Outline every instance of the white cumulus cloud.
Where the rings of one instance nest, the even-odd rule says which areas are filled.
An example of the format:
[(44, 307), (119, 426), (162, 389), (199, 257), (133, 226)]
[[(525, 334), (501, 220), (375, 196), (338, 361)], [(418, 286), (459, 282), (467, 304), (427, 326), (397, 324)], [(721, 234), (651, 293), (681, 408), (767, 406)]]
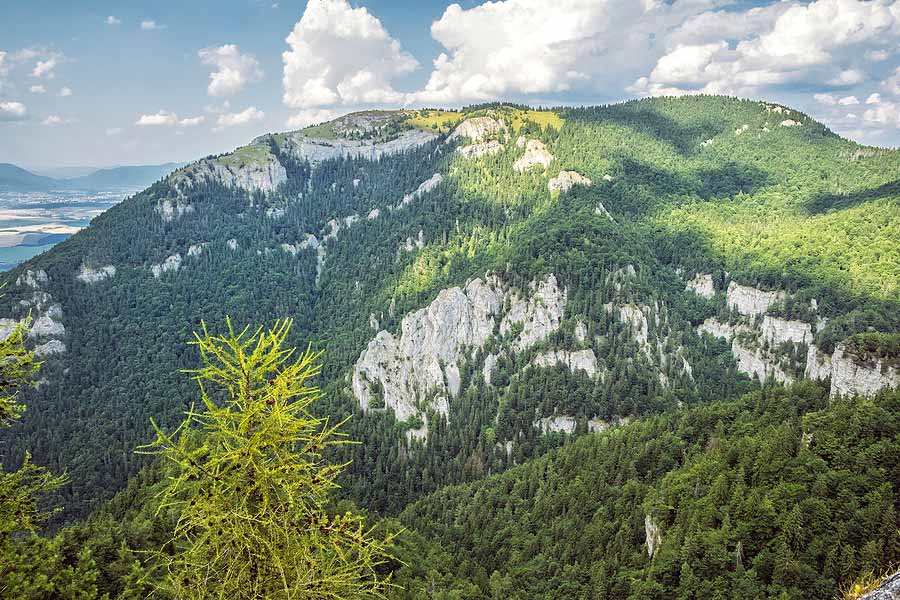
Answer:
[(55, 76), (54, 69), (58, 66), (59, 60), (59, 56), (55, 55), (52, 55), (43, 60), (38, 60), (31, 73), (32, 77), (39, 78), (44, 77), (51, 79)]
[(156, 126), (185, 127), (196, 126), (206, 121), (204, 116), (184, 118), (179, 118), (178, 115), (172, 112), (161, 110), (154, 114), (147, 114), (141, 115), (135, 124), (139, 126)]
[(156, 21), (152, 20), (143, 20), (140, 25), (140, 29), (147, 31), (158, 30), (166, 28), (164, 25), (159, 25)]
[(0, 121), (16, 121), (25, 119), (27, 115), (27, 109), (25, 105), (19, 102), (13, 101), (0, 101)]
[(310, 125), (318, 124), (332, 120), (340, 116), (341, 111), (326, 108), (324, 109), (312, 109), (298, 112), (290, 117), (287, 122), (288, 127), (295, 129), (301, 129)]
[(250, 54), (241, 54), (238, 46), (231, 44), (226, 44), (221, 46), (205, 48), (197, 52), (204, 65), (212, 66), (215, 70), (211, 73), (208, 88), (209, 95), (218, 97), (233, 95), (243, 90), (246, 85), (261, 80), (263, 76), (263, 72), (256, 58)]
[(239, 112), (222, 114), (217, 118), (217, 124), (219, 128), (241, 125), (261, 120), (265, 117), (265, 113), (253, 106)]
[(31, 93), (40, 94), (46, 93), (46, 87), (43, 85), (32, 85), (28, 88)]
[[(704, 44), (690, 43), (671, 49), (659, 59), (643, 87), (652, 93), (652, 86), (744, 95), (753, 95), (768, 87), (795, 84), (826, 84), (833, 87), (850, 87), (865, 81), (869, 75), (865, 69), (871, 66), (862, 58), (871, 50), (878, 59), (879, 47), (900, 35), (900, 9), (886, 1), (860, 2), (856, 0), (817, 0), (809, 3), (783, 2), (765, 13), (769, 20), (761, 19), (756, 23), (756, 28), (735, 40), (722, 33), (716, 48), (706, 39)], [(719, 10), (719, 15), (739, 23), (745, 14)], [(709, 30), (705, 36), (716, 35), (716, 30)], [(689, 62), (679, 62), (678, 58), (690, 58)]]
[(49, 126), (58, 125), (64, 122), (62, 118), (56, 115), (50, 115), (41, 121), (42, 125)]
[(405, 97), (392, 86), (395, 79), (416, 70), (418, 63), (385, 29), (380, 21), (365, 8), (352, 8), (347, 0), (310, 0), (303, 15), (286, 39), (291, 49), (283, 53), (284, 70), (283, 75), (284, 103), (291, 108), (304, 109), (342, 104), (401, 103)]
[(119, 25), (123, 22), (120, 19), (114, 16), (110, 15), (111, 16), (107, 16), (105, 22), (109, 25), (114, 26)]
[(64, 97), (68, 97), (73, 95), (73, 93), (72, 89), (67, 86), (63, 86), (60, 90), (59, 92), (59, 96)]

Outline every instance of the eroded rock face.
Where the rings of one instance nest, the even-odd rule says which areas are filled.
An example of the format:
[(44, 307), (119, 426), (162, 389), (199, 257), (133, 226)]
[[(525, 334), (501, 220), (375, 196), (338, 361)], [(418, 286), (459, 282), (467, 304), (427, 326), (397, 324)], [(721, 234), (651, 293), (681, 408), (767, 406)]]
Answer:
[(598, 367), (597, 359), (592, 349), (578, 351), (558, 350), (541, 354), (534, 358), (532, 365), (536, 367), (541, 367), (545, 368), (560, 365), (567, 367), (574, 373), (580, 371), (592, 379), (596, 377), (600, 371)]
[(796, 121), (792, 119), (786, 119), (786, 120), (781, 121), (780, 126), (785, 127), (793, 127), (800, 126), (803, 124), (800, 122)]
[(196, 244), (190, 245), (187, 251), (187, 257), (197, 257), (201, 256), (207, 244), (205, 242), (200, 244)]
[(491, 135), (508, 132), (505, 124), (491, 117), (475, 117), (466, 119), (457, 126), (448, 138), (448, 142), (461, 138), (467, 138), (473, 142), (480, 142)]
[(872, 396), (883, 389), (900, 387), (900, 369), (885, 365), (883, 361), (867, 362), (860, 361), (858, 357), (848, 353), (844, 344), (838, 344), (831, 359), (831, 396), (846, 395), (853, 395)]
[(662, 542), (661, 529), (649, 513), (645, 517), (645, 543), (649, 558), (652, 559)]
[(513, 167), (515, 171), (521, 173), (535, 166), (542, 166), (545, 168), (549, 167), (553, 160), (553, 156), (547, 150), (545, 144), (539, 140), (529, 140), (526, 145), (526, 150), (522, 157), (515, 161)]
[(151, 271), (154, 277), (158, 279), (165, 273), (170, 272), (177, 272), (181, 266), (182, 258), (179, 252), (166, 258), (162, 263), (151, 265)]
[(112, 265), (109, 265), (95, 269), (82, 265), (76, 277), (78, 280), (88, 284), (96, 283), (112, 277), (116, 274), (116, 267)]
[(595, 208), (595, 214), (599, 216), (604, 216), (609, 219), (610, 222), (615, 222), (612, 216), (603, 204), (602, 202), (598, 202), (597, 206)]
[(17, 278), (16, 285), (29, 287), (35, 289), (39, 289), (41, 286), (49, 281), (47, 273), (43, 270), (38, 270), (34, 271), (29, 269)]
[(498, 140), (491, 140), (491, 141), (464, 146), (457, 148), (456, 152), (467, 159), (496, 154), (503, 150), (503, 146)]
[[(757, 379), (762, 383), (770, 377), (782, 383), (790, 383), (793, 379), (782, 368), (778, 357), (770, 350), (764, 350), (758, 342), (762, 341), (765, 336), (772, 336), (772, 339), (787, 339), (792, 334), (778, 330), (775, 322), (783, 320), (773, 320), (770, 327), (766, 332), (756, 331), (744, 324), (732, 325), (722, 323), (714, 318), (709, 318), (697, 328), (699, 334), (706, 333), (730, 341), (732, 353), (737, 361), (737, 370)], [(753, 338), (757, 340), (757, 344), (748, 344), (748, 338)]]
[(178, 200), (163, 199), (158, 202), (155, 210), (159, 213), (163, 221), (170, 222), (177, 218), (194, 211), (194, 207), (191, 205), (178, 199)]
[(519, 335), (513, 343), (513, 350), (521, 351), (544, 339), (559, 328), (562, 319), (567, 298), (567, 293), (565, 289), (559, 287), (556, 277), (551, 273), (543, 282), (532, 282), (530, 286), (531, 296), (527, 299), (518, 297), (515, 291), (510, 293), (511, 302), (509, 311), (502, 320), (500, 327), (501, 334), (505, 335), (515, 325), (522, 324), (523, 328)]
[(559, 175), (549, 180), (547, 189), (551, 192), (566, 192), (576, 185), (588, 186), (592, 185), (592, 181), (588, 178), (574, 171), (561, 171)]
[(727, 302), (728, 306), (736, 310), (741, 314), (747, 316), (755, 316), (765, 313), (774, 304), (784, 300), (786, 294), (781, 291), (765, 291), (749, 286), (744, 286), (732, 281), (729, 285), (727, 291)]
[(715, 294), (715, 288), (712, 275), (708, 274), (698, 273), (686, 286), (686, 291), (691, 291), (700, 296), (707, 299), (712, 298)]
[(436, 173), (427, 180), (421, 183), (414, 192), (405, 195), (399, 204), (395, 205), (392, 209), (398, 209), (407, 205), (417, 198), (433, 189), (443, 181), (443, 177), (440, 173)]
[(203, 159), (173, 174), (175, 184), (201, 181), (218, 182), (228, 187), (238, 188), (250, 191), (272, 192), (280, 185), (287, 181), (287, 173), (284, 167), (273, 154), (266, 149), (254, 160), (242, 162), (225, 158)]
[(53, 355), (66, 353), (66, 346), (61, 340), (53, 339), (52, 340), (36, 346), (33, 351), (36, 357), (40, 358)]
[(859, 600), (900, 600), (900, 571), (888, 578), (876, 589), (864, 595), (859, 597)]
[[(559, 290), (555, 277), (551, 274), (541, 282), (534, 282), (529, 286), (530, 296), (522, 299), (515, 290), (508, 290), (494, 277), (472, 280), (464, 288), (456, 287), (442, 290), (428, 307), (410, 313), (402, 320), (398, 337), (386, 331), (380, 331), (361, 354), (352, 377), (352, 389), (363, 410), (368, 410), (375, 399), (381, 399), (401, 422), (415, 416), (427, 420), (426, 407), (446, 416), (449, 409), (449, 400), (459, 393), (460, 379), (459, 362), (484, 345), (494, 332), (496, 322), (501, 316), (507, 301), (511, 307), (502, 320), (509, 328), (519, 323), (524, 328), (512, 344), (517, 348), (524, 348), (541, 340), (559, 327), (565, 302), (566, 290)], [(427, 421), (423, 428), (412, 433), (413, 437), (426, 437)], [(485, 369), (488, 380), (491, 369)]]
[(786, 320), (781, 318), (769, 316), (764, 316), (760, 327), (760, 331), (763, 339), (771, 345), (776, 346), (788, 342), (799, 344), (811, 344), (813, 340), (813, 335), (811, 326), (807, 323), (800, 321)]
[(568, 434), (574, 433), (577, 425), (577, 421), (574, 417), (568, 416), (555, 416), (551, 417), (546, 417), (538, 420), (535, 424), (543, 433), (555, 432), (560, 432)]

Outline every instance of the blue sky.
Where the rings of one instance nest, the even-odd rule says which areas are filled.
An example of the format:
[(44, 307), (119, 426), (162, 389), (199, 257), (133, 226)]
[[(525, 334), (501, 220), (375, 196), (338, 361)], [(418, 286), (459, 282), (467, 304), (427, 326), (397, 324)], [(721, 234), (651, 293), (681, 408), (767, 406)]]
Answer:
[(31, 0), (3, 3), (0, 21), (0, 161), (32, 166), (137, 164), (187, 160), (232, 149), (262, 132), (288, 130), (354, 110), (373, 107), (455, 106), (497, 98), (543, 104), (602, 103), (649, 95), (723, 93), (783, 102), (812, 114), (842, 134), (867, 144), (900, 145), (900, 1), (820, 0), (813, 2), (748, 2), (720, 0), (514, 0), (449, 2), (429, 0), (271, 0), (116, 2)]

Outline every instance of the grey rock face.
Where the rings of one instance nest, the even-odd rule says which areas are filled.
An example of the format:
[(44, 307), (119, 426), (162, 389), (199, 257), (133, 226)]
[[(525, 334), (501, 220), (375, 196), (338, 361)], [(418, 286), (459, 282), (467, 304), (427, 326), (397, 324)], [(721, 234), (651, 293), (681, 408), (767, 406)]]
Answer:
[(576, 185), (588, 186), (592, 185), (592, 181), (588, 178), (574, 171), (561, 171), (558, 176), (551, 178), (548, 182), (548, 190), (551, 192), (557, 191), (562, 193), (567, 191)]
[(491, 141), (464, 146), (457, 148), (456, 152), (467, 159), (496, 154), (503, 150), (503, 145), (496, 140), (491, 140)]
[(81, 282), (89, 284), (96, 283), (112, 277), (116, 274), (116, 269), (114, 265), (109, 265), (95, 269), (82, 265), (76, 277)]
[(531, 364), (536, 367), (551, 367), (557, 365), (562, 365), (568, 368), (574, 373), (578, 371), (582, 372), (592, 379), (600, 373), (596, 356), (592, 349), (578, 351), (558, 350), (541, 354), (534, 358)]
[(448, 142), (461, 138), (467, 138), (473, 142), (477, 143), (492, 135), (507, 132), (505, 124), (491, 117), (474, 117), (462, 121), (454, 130), (448, 138)]
[(698, 273), (693, 280), (689, 281), (686, 287), (686, 291), (691, 291), (700, 296), (708, 299), (713, 297), (715, 293), (715, 288), (712, 275), (708, 274)]
[(748, 286), (744, 286), (732, 281), (729, 285), (727, 291), (727, 304), (743, 315), (750, 316), (755, 316), (765, 313), (774, 304), (785, 299), (785, 293), (781, 291), (764, 291)]
[(900, 600), (900, 571), (887, 579), (875, 590), (860, 597), (859, 600)]
[(522, 173), (535, 166), (549, 167), (554, 158), (546, 148), (545, 144), (539, 140), (529, 140), (526, 145), (526, 150), (522, 157), (515, 161), (513, 167), (516, 172)]
[[(514, 341), (514, 347), (523, 349), (541, 340), (559, 327), (565, 302), (566, 290), (560, 290), (555, 277), (551, 273), (544, 281), (531, 283), (528, 298), (521, 298), (515, 290), (508, 290), (494, 277), (472, 280), (464, 288), (456, 287), (442, 290), (428, 306), (403, 317), (398, 336), (381, 330), (362, 353), (356, 364), (352, 378), (352, 390), (364, 411), (369, 409), (371, 403), (380, 393), (386, 407), (392, 410), (398, 420), (403, 421), (415, 416), (427, 420), (426, 407), (446, 416), (449, 409), (449, 401), (460, 393), (460, 361), (485, 344), (493, 335), (497, 320), (502, 316), (504, 305), (508, 302), (511, 307), (501, 322), (508, 328), (520, 323), (524, 329)], [(423, 430), (411, 434), (416, 437), (426, 437), (427, 421)], [(488, 378), (491, 369), (485, 369)]]
[(168, 257), (161, 263), (151, 265), (151, 271), (154, 277), (158, 279), (165, 273), (170, 272), (177, 272), (181, 266), (182, 258), (179, 252)]
[(435, 134), (420, 130), (408, 130), (400, 133), (396, 138), (389, 141), (378, 143), (369, 140), (323, 139), (307, 137), (301, 132), (295, 132), (284, 134), (282, 149), (290, 154), (296, 159), (316, 163), (331, 159), (346, 157), (354, 157), (375, 160), (385, 155), (400, 153), (423, 145), (437, 138)]
[(662, 542), (662, 537), (660, 528), (650, 514), (645, 515), (645, 543), (649, 558), (652, 559)]
[(900, 387), (900, 370), (892, 366), (888, 366), (880, 359), (872, 363), (865, 363), (848, 353), (844, 344), (838, 344), (831, 359), (831, 396), (856, 394), (866, 396), (871, 396), (885, 388), (895, 388)]

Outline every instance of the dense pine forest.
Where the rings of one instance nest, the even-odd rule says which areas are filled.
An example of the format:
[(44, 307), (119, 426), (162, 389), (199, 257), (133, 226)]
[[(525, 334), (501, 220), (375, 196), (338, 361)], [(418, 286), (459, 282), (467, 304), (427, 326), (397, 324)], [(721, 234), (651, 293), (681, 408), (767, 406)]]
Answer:
[[(293, 406), (300, 388), (262, 399), (289, 363), (277, 363), (242, 402), (238, 383), (200, 393), (197, 382), (220, 357), (211, 339), (229, 340), (226, 323), (279, 332), (279, 347), (308, 349), (318, 366), (298, 379), (314, 400), (299, 407), (312, 430), (342, 423), (334, 444), (316, 443), (308, 464), (334, 464), (303, 516), (326, 537), (284, 542), (298, 565), (337, 530), (361, 559), (351, 574), (365, 584), (334, 597), (444, 598), (831, 598), (859, 577), (900, 562), (900, 393), (894, 390), (900, 365), (900, 223), (899, 152), (856, 145), (789, 107), (723, 97), (699, 96), (547, 110), (492, 103), (461, 109), (362, 113), (289, 134), (268, 134), (235, 151), (187, 166), (97, 217), (87, 229), (9, 273), (0, 304), (10, 350), (41, 361), (6, 378), (34, 381), (14, 397), (26, 409), (2, 429), (3, 507), (19, 485), (40, 499), (5, 515), (0, 589), (10, 598), (177, 598), (203, 585), (192, 579), (167, 580), (162, 571), (186, 572), (222, 553), (185, 540), (220, 542), (215, 511), (204, 513), (167, 487), (183, 476), (187, 490), (201, 489), (207, 471), (197, 466), (222, 433), (198, 425)], [(240, 597), (326, 597), (266, 588), (272, 556), (248, 552), (260, 569), (229, 571), (216, 589)], [(186, 422), (197, 425), (176, 457), (146, 447)], [(267, 494), (303, 495), (280, 470)], [(357, 153), (315, 155), (339, 144), (357, 144)], [(32, 489), (15, 474), (33, 468)]]

